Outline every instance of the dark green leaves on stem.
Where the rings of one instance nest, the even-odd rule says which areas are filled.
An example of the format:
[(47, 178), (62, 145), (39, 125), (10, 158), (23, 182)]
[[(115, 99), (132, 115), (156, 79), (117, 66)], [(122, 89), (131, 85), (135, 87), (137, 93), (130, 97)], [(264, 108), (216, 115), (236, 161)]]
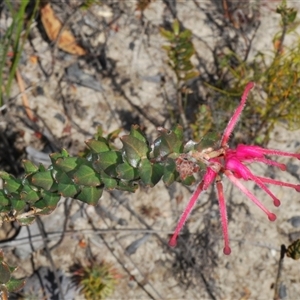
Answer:
[(148, 146), (137, 138), (133, 136), (129, 135), (121, 137), (121, 140), (123, 144), (123, 154), (126, 159), (130, 165), (136, 168), (138, 167), (142, 159), (146, 158), (149, 151), (149, 150)]
[(42, 171), (44, 172), (39, 172), (35, 173), (32, 177), (32, 184), (33, 182), (34, 186), (39, 187), (45, 190), (50, 190), (54, 182), (54, 180), (52, 176), (52, 172), (50, 171)]
[(79, 194), (77, 196), (76, 194), (76, 199), (80, 200), (91, 205), (96, 205), (101, 197), (102, 195), (103, 190), (102, 188), (92, 187), (82, 187)]
[[(16, 178), (4, 172), (0, 172), (0, 176), (3, 180), (3, 190), (0, 190), (0, 217), (4, 220), (16, 220), (22, 225), (31, 224), (36, 214), (49, 214), (55, 209), (61, 197), (70, 197), (95, 206), (101, 197), (104, 190), (116, 189), (133, 192), (137, 189), (139, 183), (151, 187), (155, 185), (162, 179), (167, 186), (177, 180), (181, 180), (174, 161), (185, 151), (191, 151), (190, 147), (186, 150), (183, 143), (183, 129), (179, 125), (170, 130), (159, 128), (159, 136), (151, 146), (144, 134), (137, 125), (131, 127), (130, 133), (121, 138), (124, 147), (117, 150), (112, 141), (116, 138), (117, 131), (109, 136), (109, 140), (101, 136), (102, 132), (98, 131), (95, 140), (89, 139), (86, 143), (89, 149), (85, 150), (83, 156), (73, 157), (64, 149), (60, 152), (50, 154), (52, 164), (47, 168), (42, 165), (37, 166), (26, 160), (24, 162), (25, 176), (21, 179)], [(189, 184), (194, 181), (194, 176), (189, 176), (184, 183)]]
[(0, 250), (0, 293), (2, 298), (0, 299), (8, 299), (8, 293), (11, 292), (15, 292), (22, 288), (25, 284), (25, 280), (23, 279), (15, 279), (12, 275), (12, 274), (17, 268), (11, 266), (7, 264), (4, 260), (4, 256), (2, 250)]
[(121, 140), (123, 144), (123, 156), (132, 167), (136, 168), (140, 165), (141, 160), (147, 158), (147, 157), (151, 150), (147, 143), (147, 141), (144, 135), (140, 129), (136, 126), (132, 126), (131, 130), (130, 135), (126, 135), (121, 138)]
[(182, 143), (183, 135), (183, 131), (182, 127), (178, 125), (179, 126), (175, 127), (173, 131), (171, 129), (170, 131), (162, 128), (160, 130), (160, 135), (154, 142), (154, 156), (157, 157), (164, 157), (173, 153), (177, 154), (182, 153), (183, 147), (183, 141)]
[(143, 159), (139, 167), (139, 172), (141, 177), (141, 181), (147, 186), (151, 186), (151, 187), (157, 184), (163, 175), (163, 171), (164, 169), (162, 165), (158, 164), (151, 164), (151, 162), (147, 159)]

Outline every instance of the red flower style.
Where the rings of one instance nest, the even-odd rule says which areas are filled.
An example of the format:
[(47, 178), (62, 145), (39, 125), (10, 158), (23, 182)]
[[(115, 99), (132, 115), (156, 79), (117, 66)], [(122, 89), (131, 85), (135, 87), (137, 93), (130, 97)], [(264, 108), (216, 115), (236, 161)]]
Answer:
[(284, 171), (286, 169), (286, 165), (277, 162), (266, 157), (274, 155), (279, 156), (295, 157), (300, 159), (300, 154), (298, 154), (263, 148), (258, 146), (240, 144), (234, 149), (229, 148), (228, 143), (229, 138), (245, 105), (250, 90), (254, 87), (254, 83), (250, 82), (247, 85), (242, 96), (241, 101), (228, 124), (224, 132), (221, 140), (219, 149), (205, 152), (205, 156), (198, 153), (191, 153), (193, 157), (204, 162), (207, 166), (206, 172), (203, 177), (202, 181), (198, 184), (187, 205), (169, 242), (170, 246), (175, 246), (177, 238), (183, 226), (190, 214), (201, 192), (205, 191), (215, 181), (218, 196), (224, 242), (224, 254), (228, 255), (232, 252), (229, 243), (227, 212), (222, 183), (221, 182), (222, 173), (268, 216), (270, 221), (275, 221), (276, 215), (272, 213), (244, 186), (240, 180), (253, 181), (271, 197), (275, 206), (280, 206), (280, 200), (268, 189), (267, 184), (271, 184), (294, 188), (296, 191), (300, 192), (300, 184), (292, 184), (269, 178), (254, 175), (247, 166), (254, 162), (258, 162), (277, 167)]

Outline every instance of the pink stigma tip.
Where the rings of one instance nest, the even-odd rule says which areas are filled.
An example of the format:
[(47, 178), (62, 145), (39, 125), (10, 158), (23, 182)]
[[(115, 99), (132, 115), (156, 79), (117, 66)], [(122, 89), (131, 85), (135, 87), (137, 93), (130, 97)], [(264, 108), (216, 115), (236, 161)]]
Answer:
[(300, 185), (296, 185), (295, 188), (296, 191), (299, 192), (300, 192)]
[(175, 247), (177, 244), (176, 238), (174, 237), (172, 237), (169, 241), (169, 243), (168, 243), (170, 247)]
[(230, 247), (224, 247), (223, 252), (225, 255), (230, 255), (231, 251)]
[(287, 169), (286, 165), (283, 164), (278, 167), (283, 171), (286, 171)]
[(274, 206), (279, 207), (281, 204), (280, 200), (276, 198), (275, 200), (274, 198)]
[(273, 222), (274, 221), (276, 220), (276, 215), (272, 213), (271, 212), (268, 216), (269, 220)]

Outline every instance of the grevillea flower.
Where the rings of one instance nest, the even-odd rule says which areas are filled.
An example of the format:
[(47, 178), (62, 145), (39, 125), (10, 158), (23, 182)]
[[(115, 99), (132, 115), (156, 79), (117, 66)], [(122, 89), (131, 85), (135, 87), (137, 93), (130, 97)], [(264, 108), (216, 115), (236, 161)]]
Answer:
[(279, 156), (294, 157), (300, 159), (300, 154), (286, 152), (264, 148), (257, 146), (240, 144), (234, 149), (229, 148), (228, 143), (229, 138), (245, 105), (250, 90), (254, 87), (254, 83), (250, 82), (246, 87), (242, 96), (240, 103), (229, 122), (224, 132), (218, 149), (212, 149), (201, 156), (201, 153), (191, 153), (192, 157), (206, 164), (207, 168), (202, 180), (197, 186), (188, 203), (169, 242), (170, 246), (175, 246), (179, 234), (183, 226), (191, 212), (201, 192), (207, 190), (210, 185), (215, 182), (216, 187), (219, 200), (219, 205), (224, 242), (224, 254), (228, 255), (232, 252), (229, 243), (227, 213), (225, 200), (221, 178), (223, 174), (251, 200), (255, 204), (267, 215), (270, 221), (276, 221), (276, 215), (272, 213), (257, 199), (255, 195), (242, 184), (241, 180), (253, 181), (271, 197), (275, 206), (280, 206), (280, 200), (266, 186), (270, 184), (293, 188), (300, 193), (300, 184), (293, 184), (255, 175), (251, 171), (247, 166), (254, 162), (258, 162), (277, 167), (284, 171), (286, 169), (286, 165), (277, 162), (267, 157), (270, 156)]

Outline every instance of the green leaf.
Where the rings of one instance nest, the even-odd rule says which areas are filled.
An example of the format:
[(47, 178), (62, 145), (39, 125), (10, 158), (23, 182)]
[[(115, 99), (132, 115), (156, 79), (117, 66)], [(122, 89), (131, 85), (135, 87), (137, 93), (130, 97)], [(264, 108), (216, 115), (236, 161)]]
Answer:
[(132, 125), (131, 127), (130, 136), (133, 136), (139, 140), (146, 144), (148, 143), (147, 138), (145, 136), (144, 132), (140, 129), (138, 125)]
[(103, 129), (101, 125), (97, 126), (97, 131), (95, 135), (94, 133), (94, 139), (96, 139), (97, 140), (102, 138), (103, 134)]
[(23, 279), (16, 279), (12, 277), (9, 281), (9, 282), (6, 283), (6, 287), (7, 289), (10, 293), (15, 292), (23, 288), (25, 284), (25, 280)]
[(44, 172), (39, 172), (34, 174), (32, 177), (32, 184), (38, 187), (42, 188), (46, 190), (50, 190), (54, 182), (51, 171), (42, 171)]
[(194, 184), (196, 180), (194, 176), (192, 175), (190, 176), (189, 176), (184, 180), (181, 182), (185, 185), (189, 185), (187, 186)]
[(18, 212), (22, 212), (20, 211), (24, 210), (25, 206), (26, 206), (26, 202), (22, 200), (13, 198), (11, 199), (10, 200), (11, 208), (12, 210), (16, 210)]
[(158, 164), (154, 164), (152, 165), (150, 161), (147, 159), (143, 159), (141, 162), (139, 169), (139, 173), (141, 178), (141, 181), (147, 186), (151, 186), (151, 187), (158, 183), (161, 178), (163, 174), (163, 166), (162, 166)]
[(26, 174), (30, 174), (34, 173), (38, 171), (38, 167), (30, 161), (28, 160), (24, 160), (22, 161), (25, 171)]
[(8, 193), (12, 193), (17, 192), (20, 187), (21, 187), (22, 183), (20, 179), (16, 179), (12, 176), (10, 176), (10, 178), (5, 180), (3, 186), (4, 190)]
[[(178, 64), (177, 69), (177, 70), (181, 71), (185, 71), (186, 72), (192, 70), (194, 68), (192, 64), (188, 61), (189, 62), (180, 63)], [(185, 77), (184, 75), (183, 78)]]
[(138, 177), (138, 175), (137, 170), (132, 167), (131, 165), (126, 162), (117, 166), (116, 170), (118, 174), (118, 177), (121, 179), (130, 181)]
[(184, 82), (185, 81), (195, 78), (199, 76), (199, 72), (197, 71), (192, 71), (187, 73), (186, 73), (183, 78)]
[(29, 203), (33, 203), (40, 199), (40, 194), (34, 190), (28, 185), (24, 185), (22, 192), (20, 194), (20, 198), (24, 201), (28, 202)]
[(288, 21), (289, 23), (293, 23), (295, 20), (297, 15), (297, 11), (295, 10), (291, 10), (288, 14)]
[(52, 164), (55, 164), (56, 160), (63, 157), (60, 153), (53, 153), (49, 155), (49, 156), (51, 160)]
[(194, 148), (195, 150), (200, 152), (205, 149), (212, 147), (213, 147), (217, 144), (216, 143), (220, 138), (219, 134), (216, 132), (208, 132), (200, 141), (200, 142), (195, 145)]
[(17, 268), (17, 267), (12, 266), (8, 265), (9, 269), (11, 273), (11, 274), (18, 269)]
[(0, 212), (3, 213), (11, 213), (11, 209), (10, 205), (8, 206), (0, 206)]
[(66, 157), (64, 158), (58, 158), (55, 162), (55, 168), (57, 168), (62, 171), (67, 172), (69, 172), (75, 170), (76, 168), (82, 164), (83, 164), (87, 161), (85, 159), (78, 157)]
[(9, 205), (9, 201), (6, 195), (3, 190), (0, 190), (0, 207), (1, 207)]
[(138, 189), (139, 185), (138, 184), (134, 182), (120, 181), (119, 180), (117, 188), (116, 189), (123, 191), (134, 192)]
[(190, 30), (186, 29), (184, 31), (180, 32), (179, 37), (180, 40), (184, 40), (186, 41), (190, 40), (192, 36), (192, 32)]
[(39, 167), (38, 173), (39, 172), (43, 172), (47, 171), (46, 167), (44, 165), (40, 164)]
[(98, 137), (98, 140), (90, 139), (85, 142), (90, 149), (95, 153), (99, 153), (109, 151), (110, 149), (108, 143), (106, 139), (102, 137)]
[(6, 172), (0, 171), (0, 178), (4, 179), (2, 180), (7, 180), (12, 178), (12, 176)]
[(32, 216), (23, 218), (18, 218), (18, 217), (17, 215), (16, 220), (21, 226), (25, 226), (30, 225), (35, 221), (35, 216), (31, 217)]
[(169, 45), (163, 45), (162, 48), (163, 49), (168, 52), (172, 50), (173, 46)]
[(105, 186), (106, 189), (112, 189), (116, 188), (117, 184), (118, 183), (116, 179), (113, 178), (103, 171), (100, 172), (101, 180)]
[(117, 165), (123, 162), (121, 153), (118, 151), (111, 151), (107, 152), (99, 153), (98, 156), (99, 160), (95, 161), (94, 164), (95, 169), (99, 172), (101, 172), (101, 170), (103, 170), (108, 174), (114, 176), (118, 175), (117, 174), (116, 169)]
[(181, 143), (182, 146), (182, 142), (184, 137), (183, 131), (183, 127), (181, 125), (177, 124), (176, 126), (172, 128), (172, 130), (175, 134), (177, 138)]
[(69, 157), (69, 154), (67, 150), (63, 148), (61, 152), (61, 155), (64, 157)]
[(174, 159), (170, 159), (168, 158), (165, 163), (164, 166), (164, 171), (163, 178), (162, 178), (164, 182), (167, 186), (169, 186), (175, 181), (178, 176), (178, 172), (176, 170), (176, 165)]
[(99, 174), (97, 174), (93, 168), (87, 165), (81, 165), (78, 169), (73, 175), (73, 179), (75, 183), (79, 185), (92, 186), (97, 186), (101, 184), (101, 182)]
[(118, 139), (120, 132), (123, 130), (120, 128), (118, 129), (117, 129), (111, 132), (107, 135), (107, 140), (111, 142), (113, 142), (117, 137)]
[(6, 262), (2, 261), (0, 264), (0, 284), (5, 284), (10, 280), (11, 274), (9, 267)]
[(147, 144), (141, 141), (137, 138), (133, 136), (129, 135), (128, 135), (121, 137), (121, 140), (123, 144), (123, 148), (122, 148), (124, 155), (124, 156), (131, 166), (135, 167), (136, 168), (139, 164), (142, 159), (147, 158), (147, 154), (151, 151)]
[(102, 195), (103, 189), (98, 187), (88, 187), (82, 186), (81, 189), (80, 193), (77, 195), (76, 194), (76, 199), (82, 201), (91, 205), (97, 205), (98, 202)]
[(165, 129), (161, 129), (161, 136), (154, 141), (154, 156), (157, 157), (164, 157), (172, 153), (181, 153), (183, 149), (182, 139), (180, 138), (179, 140), (179, 128), (178, 130), (177, 128), (178, 132), (176, 133), (172, 131), (169, 131)]
[(175, 19), (172, 25), (173, 31), (176, 36), (178, 36), (180, 31), (180, 24), (178, 20), (176, 19)]
[(65, 197), (72, 197), (78, 193), (79, 189), (77, 185), (66, 175), (68, 174), (62, 173), (58, 173), (56, 177), (56, 181), (58, 182), (57, 189), (60, 194)]
[(159, 29), (161, 36), (165, 38), (171, 42), (173, 42), (175, 38), (175, 34), (172, 32), (165, 29), (161, 27)]
[(41, 194), (41, 195), (43, 198), (35, 203), (35, 207), (42, 209), (46, 208), (52, 210), (56, 208), (57, 204), (61, 198), (60, 195), (46, 191), (42, 191)]

